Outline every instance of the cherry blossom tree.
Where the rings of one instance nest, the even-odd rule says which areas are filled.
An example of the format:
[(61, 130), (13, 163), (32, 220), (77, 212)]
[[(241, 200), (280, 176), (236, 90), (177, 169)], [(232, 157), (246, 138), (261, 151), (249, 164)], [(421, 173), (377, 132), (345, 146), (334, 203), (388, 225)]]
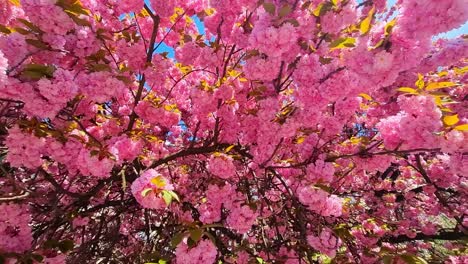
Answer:
[[(392, 6), (385, 0), (127, 0), (0, 0), (0, 263), (289, 263), (467, 263), (468, 203), (468, 59), (468, 37), (434, 40), (434, 36), (463, 25), (468, 19), (467, 0), (399, 0)], [(162, 52), (162, 46), (176, 54)]]

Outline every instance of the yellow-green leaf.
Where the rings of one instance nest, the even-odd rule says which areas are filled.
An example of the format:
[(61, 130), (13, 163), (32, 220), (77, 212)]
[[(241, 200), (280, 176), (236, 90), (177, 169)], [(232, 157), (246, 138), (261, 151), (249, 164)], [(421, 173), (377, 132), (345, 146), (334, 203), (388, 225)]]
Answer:
[(362, 137), (352, 137), (348, 140), (353, 144), (359, 144), (361, 141)]
[(422, 89), (424, 87), (425, 83), (423, 79), (423, 75), (419, 74), (418, 75), (418, 79), (415, 83), (416, 87), (419, 87), (417, 88)]
[(166, 182), (164, 178), (161, 176), (157, 176), (153, 178), (150, 181), (152, 184), (159, 188), (164, 188), (166, 186)]
[(148, 188), (144, 189), (141, 193), (142, 196), (144, 197), (148, 195), (149, 193), (150, 192), (154, 189), (151, 188)]
[(443, 119), (444, 124), (448, 125), (446, 126), (450, 126), (454, 125), (459, 122), (459, 119), (457, 114), (449, 116), (444, 116)]
[(438, 72), (437, 74), (439, 77), (443, 77), (448, 75), (448, 72), (446, 71), (440, 71), (442, 72)]
[(375, 46), (367, 48), (370, 50), (376, 49), (382, 46), (387, 40), (385, 39), (381, 39)]
[(139, 17), (148, 17), (150, 16), (146, 9), (143, 8), (138, 14)]
[(327, 12), (332, 9), (333, 5), (331, 2), (322, 2), (312, 11), (313, 15), (317, 17), (322, 16)]
[(355, 38), (347, 37), (342, 37), (344, 38), (339, 38), (336, 40), (330, 43), (330, 48), (335, 49), (339, 49), (349, 47), (354, 47), (355, 41), (356, 41)]
[(235, 147), (235, 145), (230, 145), (230, 146), (226, 148), (224, 152), (227, 153)]
[(439, 109), (443, 112), (450, 112), (448, 113), (454, 112), (449, 108), (443, 107), (445, 108), (441, 108)]
[(445, 88), (449, 87), (454, 86), (457, 84), (453, 82), (434, 82), (436, 83), (431, 83), (427, 84), (427, 85), (425, 89), (428, 91), (439, 89)]
[(361, 22), (360, 27), (360, 31), (362, 35), (364, 35), (368, 33), (371, 27), (371, 23), (374, 16), (375, 11), (375, 7), (373, 7), (369, 12), (366, 18)]
[(399, 91), (412, 94), (418, 94), (417, 90), (413, 88), (407, 87), (400, 87), (402, 88), (398, 88), (397, 91)]
[(394, 25), (395, 27), (396, 19), (394, 19), (392, 20), (386, 24), (384, 30), (385, 32), (385, 36), (388, 36), (392, 32)]
[(175, 191), (168, 190), (170, 191), (167, 191), (172, 197), (174, 199), (179, 202), (180, 202), (180, 200), (177, 194), (178, 193), (173, 192)]
[(16, 6), (20, 6), (20, 0), (9, 0), (10, 3)]
[(162, 195), (165, 202), (168, 207), (172, 202), (172, 198), (173, 198), (171, 194), (167, 191), (162, 191)]
[(314, 14), (312, 15), (318, 16), (316, 17), (320, 16), (321, 9), (323, 8), (324, 4), (323, 2), (321, 3), (314, 9), (312, 13)]
[(462, 75), (466, 73), (467, 71), (468, 73), (468, 66), (466, 66), (461, 68), (455, 67), (454, 70), (457, 75)]
[(358, 95), (365, 99), (369, 101), (373, 100), (371, 99), (373, 98), (369, 95), (365, 93), (361, 93)]
[(362, 35), (364, 35), (368, 33), (370, 29), (370, 28), (372, 17), (367, 17), (361, 22), (360, 27), (360, 31)]
[(461, 131), (468, 131), (468, 124), (462, 124), (464, 125), (459, 125), (453, 128), (456, 130)]
[(303, 135), (301, 136), (300, 136), (295, 139), (295, 143), (298, 144), (302, 144), (305, 140), (307, 137)]
[(443, 104), (441, 96), (433, 96), (435, 102), (437, 106), (441, 107)]

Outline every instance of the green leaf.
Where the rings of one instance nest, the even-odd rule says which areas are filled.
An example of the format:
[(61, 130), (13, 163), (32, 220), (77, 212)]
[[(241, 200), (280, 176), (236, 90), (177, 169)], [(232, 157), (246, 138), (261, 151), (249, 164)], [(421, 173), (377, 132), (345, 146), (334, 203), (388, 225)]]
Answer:
[(194, 242), (198, 242), (201, 238), (203, 234), (203, 230), (200, 228), (196, 228), (198, 229), (192, 229), (188, 232), (190, 232), (190, 237)]
[(74, 242), (71, 240), (65, 240), (61, 242), (58, 245), (59, 250), (63, 253), (65, 253), (73, 249), (74, 247)]
[(323, 65), (325, 65), (331, 63), (332, 59), (333, 58), (324, 57), (320, 56), (322, 57), (319, 57), (319, 62)]
[(355, 41), (356, 41), (355, 38), (347, 37), (341, 37), (343, 38), (338, 38), (338, 39), (330, 43), (330, 48), (335, 49), (339, 49), (347, 47), (354, 47)]
[(282, 6), (279, 11), (278, 14), (280, 18), (284, 17), (288, 15), (292, 12), (292, 7), (288, 4), (286, 4)]
[(47, 49), (50, 47), (47, 44), (40, 40), (34, 39), (26, 39), (25, 42), (37, 48), (42, 49)]
[(80, 18), (76, 15), (72, 13), (68, 12), (66, 12), (69, 17), (78, 25), (80, 26), (91, 27), (91, 23), (87, 20), (82, 18)]
[(389, 255), (385, 255), (382, 259), (382, 262), (385, 264), (391, 264), (393, 260), (393, 256)]
[(410, 264), (428, 264), (427, 261), (420, 257), (410, 254), (403, 254), (399, 256), (405, 263)]
[(257, 257), (256, 259), (259, 264), (267, 264), (261, 257)]
[(265, 10), (267, 12), (272, 15), (276, 15), (275, 14), (276, 7), (275, 4), (271, 3), (263, 3), (263, 7)]
[(7, 27), (3, 25), (0, 24), (0, 32), (6, 34), (10, 34), (11, 32), (11, 30)]
[(90, 13), (88, 10), (84, 9), (80, 2), (81, 1), (58, 0), (56, 4), (56, 5), (60, 7), (65, 11), (69, 13), (87, 15), (87, 17)]
[(167, 261), (162, 259), (160, 259), (157, 263), (155, 262), (145, 262), (145, 264), (167, 264)]
[(173, 236), (171, 240), (171, 246), (175, 248), (183, 239), (185, 237), (186, 233), (180, 232), (182, 233), (178, 233)]
[(53, 77), (53, 74), (55, 70), (55, 66), (36, 64), (29, 64), (24, 67), (20, 77), (32, 80), (38, 80), (44, 77), (50, 78)]
[(101, 28), (98, 28), (96, 32), (97, 38), (102, 39), (109, 40), (113, 40), (113, 39), (108, 33), (105, 29)]
[(312, 3), (311, 1), (307, 1), (303, 3), (301, 7), (301, 10), (305, 10), (309, 8)]
[(43, 31), (37, 26), (31, 22), (27, 20), (19, 18), (17, 20), (24, 24), (26, 26), (33, 31), (39, 33), (44, 33), (44, 31)]
[(14, 30), (19, 33), (23, 35), (28, 35), (30, 32), (27, 30), (20, 27), (14, 27)]
[(298, 21), (296, 19), (292, 18), (290, 19), (288, 19), (283, 22), (288, 23), (289, 23), (293, 25), (294, 27), (298, 27), (300, 25)]
[(349, 230), (346, 226), (347, 225), (339, 225), (333, 229), (335, 234), (339, 237), (344, 240), (351, 239), (353, 237)]
[(186, 33), (183, 37), (184, 42), (187, 43), (188, 42), (192, 42), (193, 38), (189, 35), (187, 34)]
[(51, 249), (57, 247), (59, 243), (58, 242), (57, 240), (51, 239), (53, 240), (49, 240), (45, 241), (43, 245), (44, 245), (44, 248), (49, 249)]
[(196, 242), (194, 241), (189, 237), (187, 240), (187, 246), (190, 248), (192, 248), (196, 246)]
[(125, 83), (126, 84), (131, 84), (134, 82), (126, 76), (116, 76), (115, 78)]
[(105, 71), (109, 72), (111, 71), (111, 67), (109, 65), (105, 64), (94, 64), (89, 67), (89, 69), (90, 71), (95, 72), (100, 72)]
[(45, 258), (41, 255), (37, 254), (33, 254), (32, 253), (31, 258), (38, 262), (42, 262), (44, 259)]
[(216, 223), (212, 223), (214, 224), (207, 224), (202, 226), (202, 228), (206, 229), (207, 228), (220, 227), (224, 227), (224, 225), (222, 224)]

